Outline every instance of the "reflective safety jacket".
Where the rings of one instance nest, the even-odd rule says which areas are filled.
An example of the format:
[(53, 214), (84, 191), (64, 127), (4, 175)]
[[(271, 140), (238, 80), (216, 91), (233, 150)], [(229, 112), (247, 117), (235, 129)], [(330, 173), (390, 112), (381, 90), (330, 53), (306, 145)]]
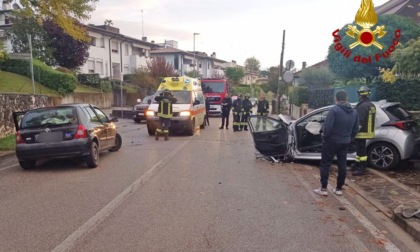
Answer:
[(232, 107), (233, 115), (240, 115), (242, 111), (242, 99), (240, 98), (238, 98), (234, 101), (233, 102)]
[(269, 109), (269, 103), (268, 101), (264, 99), (265, 100), (259, 100), (257, 104), (257, 115), (268, 115)]
[(168, 118), (172, 118), (173, 116), (173, 111), (172, 104), (176, 102), (178, 100), (174, 97), (170, 96), (162, 96), (164, 95), (155, 97), (155, 100), (159, 103), (158, 112), (157, 116), (159, 117)]
[(242, 102), (242, 113), (246, 113), (247, 114), (252, 113), (252, 102), (248, 99), (244, 99)]
[(355, 137), (357, 139), (369, 139), (374, 138), (375, 134), (374, 129), (375, 131), (375, 123), (376, 109), (375, 107), (368, 98), (362, 98), (356, 106), (355, 108), (358, 113), (359, 117), (359, 131)]

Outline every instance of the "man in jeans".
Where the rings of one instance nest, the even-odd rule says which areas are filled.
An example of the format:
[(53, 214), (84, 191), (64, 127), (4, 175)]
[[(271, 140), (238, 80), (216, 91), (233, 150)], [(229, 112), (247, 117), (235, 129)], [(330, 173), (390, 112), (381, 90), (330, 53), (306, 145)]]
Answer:
[(322, 148), (322, 154), (320, 168), (320, 176), (321, 188), (315, 189), (314, 192), (323, 196), (327, 196), (328, 194), (327, 189), (330, 167), (335, 155), (337, 156), (338, 175), (336, 187), (333, 192), (338, 195), (342, 195), (342, 188), (345, 182), (346, 174), (346, 165), (347, 153), (351, 140), (354, 138), (358, 131), (359, 124), (358, 113), (347, 101), (347, 94), (344, 90), (340, 90), (335, 94), (336, 104), (329, 111), (325, 121), (322, 127), (322, 139), (323, 143)]

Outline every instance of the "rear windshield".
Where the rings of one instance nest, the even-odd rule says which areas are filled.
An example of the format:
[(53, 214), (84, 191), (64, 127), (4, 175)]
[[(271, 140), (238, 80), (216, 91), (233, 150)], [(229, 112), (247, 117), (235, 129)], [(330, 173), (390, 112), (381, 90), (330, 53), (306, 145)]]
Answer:
[[(171, 91), (172, 94), (177, 100), (176, 104), (190, 104), (191, 102), (191, 91)], [(157, 91), (156, 94), (156, 96), (158, 96), (163, 92), (161, 91)], [(156, 104), (157, 102), (153, 99), (152, 103), (154, 103)]]
[(391, 119), (398, 120), (405, 120), (412, 119), (412, 118), (411, 114), (402, 108), (398, 104), (386, 108), (386, 111), (385, 111)]
[(53, 126), (68, 125), (78, 125), (78, 120), (76, 110), (76, 108), (72, 107), (60, 107), (58, 108), (51, 108), (39, 109), (32, 111), (27, 112), (22, 120), (21, 128), (31, 128), (48, 126), (49, 127)]

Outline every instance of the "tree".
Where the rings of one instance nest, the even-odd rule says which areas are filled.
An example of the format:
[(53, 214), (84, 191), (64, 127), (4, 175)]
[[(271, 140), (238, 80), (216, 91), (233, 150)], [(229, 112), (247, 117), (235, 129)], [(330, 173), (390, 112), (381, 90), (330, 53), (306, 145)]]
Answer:
[[(81, 40), (76, 40), (69, 35), (65, 33), (63, 29), (56, 24), (51, 20), (47, 20), (43, 22), (43, 27), (49, 39), (48, 43), (53, 49), (54, 47), (53, 55), (56, 62), (59, 66), (74, 70), (83, 65), (86, 61), (89, 55), (88, 52), (90, 45), (89, 43)], [(82, 26), (78, 21), (74, 21), (77, 25)]]
[(323, 86), (328, 85), (328, 86), (334, 83), (335, 78), (334, 74), (332, 74), (328, 67), (322, 67), (318, 68), (312, 67), (308, 67), (310, 68), (303, 69), (299, 79), (299, 83), (303, 85), (313, 87), (315, 88)]
[(52, 66), (56, 64), (53, 55), (53, 50), (48, 44), (48, 37), (43, 29), (33, 17), (24, 16), (20, 13), (16, 12), (14, 16), (11, 19), (14, 25), (10, 27), (6, 34), (6, 38), (10, 40), (12, 45), (12, 51), (16, 53), (28, 53), (30, 52), (28, 40), (28, 34), (31, 34), (32, 40), (32, 51), (33, 57), (38, 59), (47, 64)]
[(157, 86), (164, 77), (176, 76), (176, 74), (174, 70), (172, 65), (166, 61), (164, 57), (156, 57), (151, 59), (151, 60), (147, 62), (147, 65), (150, 76), (154, 78), (155, 79), (155, 83)]
[(133, 71), (133, 74), (130, 75), (130, 83), (138, 87), (141, 90), (146, 92), (141, 92), (140, 91), (141, 95), (146, 95), (150, 93), (151, 93), (151, 91), (156, 85), (158, 83), (156, 79), (151, 76), (150, 73), (149, 69), (146, 67), (140, 67), (142, 68), (138, 68)]
[[(23, 14), (29, 18), (35, 18), (37, 21), (42, 22), (42, 20), (50, 19), (65, 31), (65, 33), (77, 40), (83, 40), (87, 41), (89, 39), (84, 32), (84, 28), (78, 25), (74, 20), (87, 20), (90, 18), (89, 13), (95, 9), (94, 4), (99, 0), (20, 0), (20, 2), (23, 7)], [(14, 0), (5, 0), (6, 2), (10, 3)]]
[[(272, 66), (267, 70), (263, 71), (267, 74), (268, 74), (268, 80), (267, 84), (262, 85), (262, 88), (265, 93), (271, 92), (277, 94), (277, 90), (279, 86), (279, 67), (277, 66)], [(288, 85), (283, 83), (280, 83), (280, 95), (285, 93), (287, 89)]]
[[(350, 50), (352, 55), (348, 58), (336, 50), (334, 46), (339, 48), (338, 43), (349, 49), (349, 45), (355, 42), (355, 39), (346, 35), (347, 25), (343, 26), (338, 33), (341, 39), (340, 41), (334, 42), (330, 45), (327, 58), (331, 71), (339, 77), (348, 80), (355, 78), (365, 78), (369, 82), (378, 76), (379, 76), (379, 68), (392, 68), (393, 64), (394, 64), (389, 57), (381, 57), (377, 63), (375, 59), (375, 54), (380, 53), (380, 56), (383, 52), (386, 56), (387, 49), (392, 45), (395, 38), (396, 37), (395, 32), (398, 28), (401, 32), (399, 40), (400, 43), (405, 43), (411, 39), (416, 38), (420, 36), (420, 27), (415, 22), (408, 18), (396, 15), (379, 15), (377, 23), (385, 26), (386, 34), (377, 41), (383, 45), (383, 49), (381, 50), (374, 46), (366, 47), (360, 45)], [(371, 56), (372, 62), (367, 64), (359, 63), (354, 62), (353, 58), (358, 55), (367, 56)]]
[(184, 74), (189, 77), (196, 78), (200, 77), (200, 75), (198, 71), (194, 69), (193, 70), (185, 72)]
[[(405, 47), (400, 48), (395, 51), (391, 56), (392, 61), (395, 62), (395, 66), (393, 69), (392, 73), (398, 73), (402, 78), (406, 78), (417, 77), (420, 73), (420, 39), (412, 40), (407, 43)], [(384, 73), (390, 74), (390, 71)]]
[(225, 73), (226, 77), (227, 77), (229, 82), (235, 84), (233, 85), (237, 85), (241, 83), (239, 82), (245, 77), (245, 73), (243, 68), (237, 67), (227, 67)]
[(5, 59), (7, 57), (7, 53), (5, 47), (4, 41), (1, 38), (0, 40), (0, 60)]
[(260, 68), (260, 62), (254, 57), (250, 57), (252, 58), (247, 58), (245, 61), (245, 68), (253, 73), (255, 72), (259, 72)]

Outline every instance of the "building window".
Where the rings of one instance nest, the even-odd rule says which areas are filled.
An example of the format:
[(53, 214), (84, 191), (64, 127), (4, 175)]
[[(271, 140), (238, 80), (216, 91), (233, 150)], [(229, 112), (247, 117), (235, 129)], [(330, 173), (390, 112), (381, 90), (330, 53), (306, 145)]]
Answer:
[(111, 51), (114, 53), (118, 53), (118, 43), (116, 42), (112, 42), (111, 45)]
[(129, 54), (129, 45), (127, 44), (125, 44), (125, 56), (128, 56)]
[(105, 48), (105, 40), (103, 37), (99, 39), (99, 44), (101, 48)]
[(177, 70), (179, 69), (179, 56), (177, 56), (179, 55), (175, 56), (174, 61), (174, 69)]
[(95, 73), (95, 62), (92, 60), (88, 60), (87, 63), (88, 69), (88, 73)]
[(103, 62), (101, 61), (96, 61), (96, 68), (95, 66), (96, 73), (100, 74), (101, 76), (103, 73)]
[(92, 46), (96, 46), (97, 42), (97, 41), (96, 37), (91, 37), (91, 44)]

